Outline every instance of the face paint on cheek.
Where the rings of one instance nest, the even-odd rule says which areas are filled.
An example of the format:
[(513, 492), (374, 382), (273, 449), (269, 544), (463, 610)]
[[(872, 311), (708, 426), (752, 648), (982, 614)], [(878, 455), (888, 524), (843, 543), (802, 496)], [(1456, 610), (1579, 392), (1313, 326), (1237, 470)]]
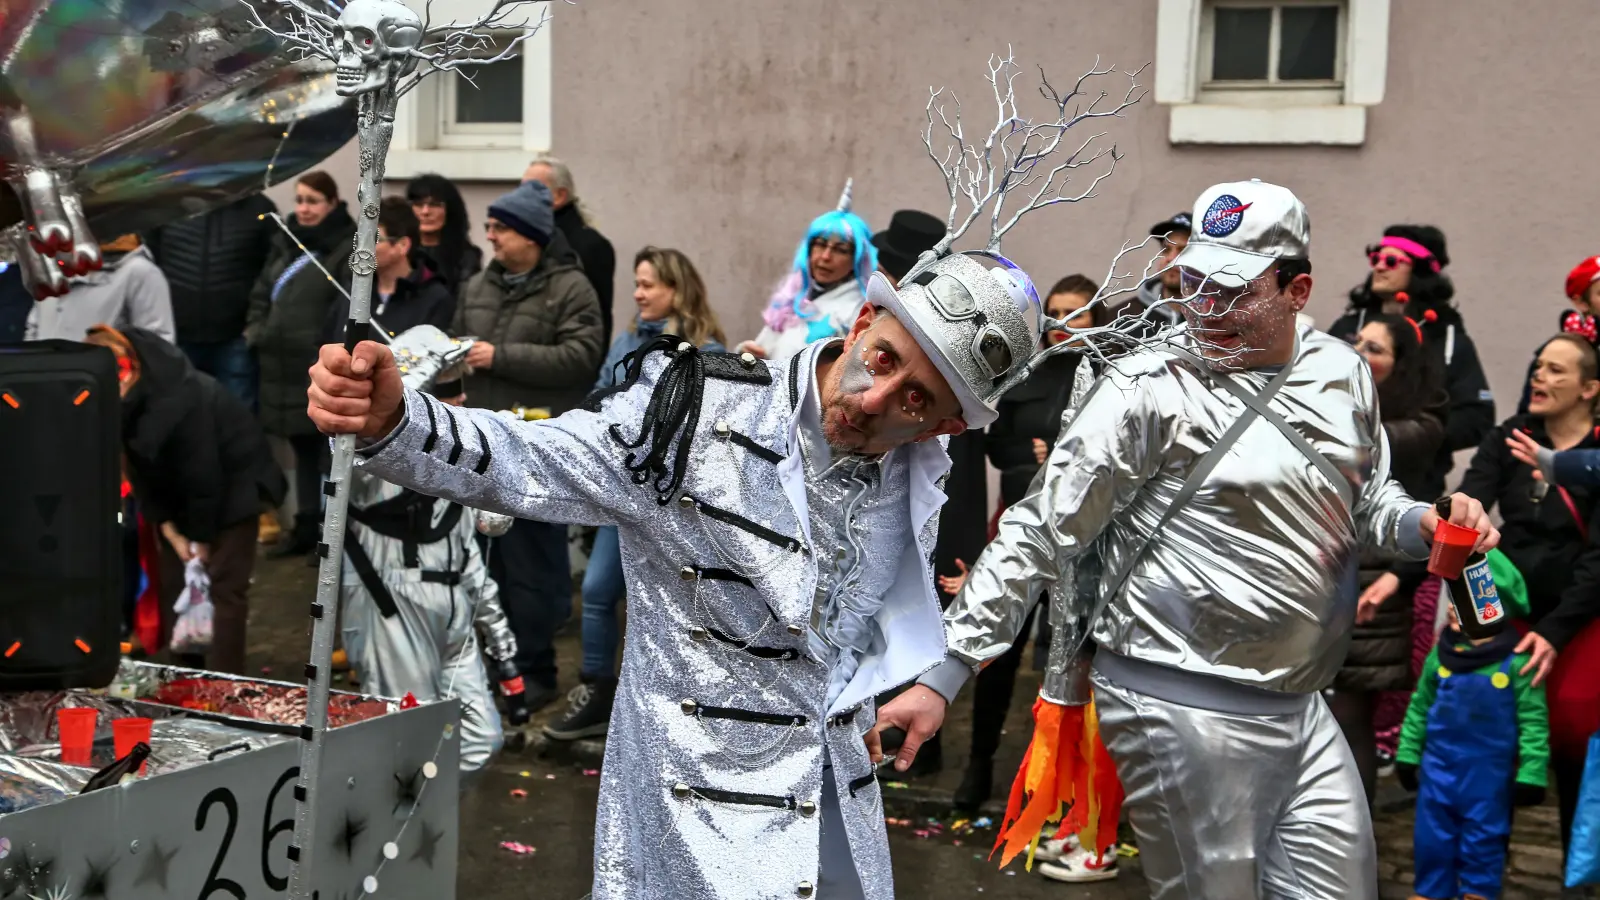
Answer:
[(859, 343), (848, 350), (840, 361), (841, 373), (839, 384), (840, 392), (847, 395), (853, 395), (865, 393), (872, 388), (875, 376), (867, 369)]

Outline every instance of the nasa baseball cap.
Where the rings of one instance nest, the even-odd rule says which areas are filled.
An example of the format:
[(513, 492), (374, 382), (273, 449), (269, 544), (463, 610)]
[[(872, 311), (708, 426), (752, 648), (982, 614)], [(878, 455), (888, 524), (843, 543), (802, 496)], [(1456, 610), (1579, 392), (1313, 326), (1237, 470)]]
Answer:
[(1309, 259), (1309, 218), (1304, 206), (1289, 189), (1255, 179), (1249, 181), (1219, 184), (1208, 189), (1196, 200), (1194, 227), (1189, 242), (1174, 261), (1174, 265), (1198, 271), (1220, 287), (1241, 287), (1262, 274), (1278, 258)]

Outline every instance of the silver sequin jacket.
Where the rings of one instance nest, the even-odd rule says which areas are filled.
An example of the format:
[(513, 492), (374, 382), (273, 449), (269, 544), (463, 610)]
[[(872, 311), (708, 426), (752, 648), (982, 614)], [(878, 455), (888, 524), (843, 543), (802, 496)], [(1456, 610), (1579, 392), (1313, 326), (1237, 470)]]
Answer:
[[(1358, 545), (1371, 544), (1416, 557), (1427, 550), (1415, 526), (1424, 508), (1392, 480), (1371, 372), (1350, 345), (1301, 325), (1296, 359), (1285, 385), (1269, 405), (1342, 472), (1356, 501), (1350, 510), (1324, 474), (1265, 419), (1251, 423), (1194, 496), (1153, 538), (1091, 632), (1099, 647), (1136, 659), (1282, 692), (1312, 692), (1327, 687), (1345, 657), (1355, 609), (1354, 566)], [(1068, 423), (1026, 498), (1003, 514), (997, 538), (980, 557), (945, 617), (952, 661), (975, 667), (1010, 647), (1038, 590), (1092, 545), (1099, 551), (1102, 589), (1145, 541), (1197, 463), (1245, 409), (1245, 405), (1171, 352), (1150, 350), (1119, 360)], [(1076, 616), (1089, 614), (1095, 594), (1067, 595)], [(1234, 376), (1258, 393), (1270, 376), (1249, 370)]]
[(876, 617), (879, 633), (845, 690), (830, 707), (826, 702), (829, 672), (809, 658), (806, 630), (813, 603), (817, 552), (809, 544), (804, 468), (797, 440), (797, 380), (814, 363), (819, 344), (776, 366), (710, 354), (683, 495), (662, 506), (650, 485), (635, 484), (624, 465), (629, 453), (607, 429), (633, 439), (669, 360), (659, 351), (648, 356), (637, 384), (603, 399), (598, 412), (580, 409), (545, 421), (513, 422), (483, 411), (451, 407), (407, 390), (405, 424), (368, 450), (361, 465), (388, 480), (478, 508), (552, 522), (618, 525), (629, 601), (626, 646), (602, 775), (596, 841), (594, 899), (709, 900), (809, 897), (817, 894), (822, 768), (826, 746), (852, 851), (869, 899), (893, 897), (883, 807), (862, 737), (874, 720), (871, 698), (932, 668), (945, 657), (945, 641), (930, 567), (948, 457), (938, 441), (910, 445), (886, 463), (910, 467), (906, 506), (918, 545), (882, 562), (898, 572)]

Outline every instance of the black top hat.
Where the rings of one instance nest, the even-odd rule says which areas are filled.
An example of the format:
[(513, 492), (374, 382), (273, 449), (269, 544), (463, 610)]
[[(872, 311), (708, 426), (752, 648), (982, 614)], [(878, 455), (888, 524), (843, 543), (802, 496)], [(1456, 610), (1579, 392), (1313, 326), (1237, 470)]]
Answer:
[(947, 229), (944, 222), (927, 213), (915, 210), (899, 210), (893, 214), (888, 228), (874, 235), (870, 241), (878, 251), (879, 263), (883, 270), (897, 281), (908, 272), (922, 253), (930, 249), (944, 237)]

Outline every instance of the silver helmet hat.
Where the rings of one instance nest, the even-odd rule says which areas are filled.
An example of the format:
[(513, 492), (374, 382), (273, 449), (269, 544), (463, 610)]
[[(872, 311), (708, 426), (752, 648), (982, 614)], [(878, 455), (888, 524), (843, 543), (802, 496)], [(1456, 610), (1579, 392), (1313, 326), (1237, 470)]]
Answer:
[(928, 355), (959, 400), (966, 426), (973, 429), (985, 427), (997, 417), (997, 401), (1039, 347), (1043, 310), (1036, 288), (1024, 271), (1000, 255), (987, 252), (970, 252), (945, 256), (918, 270), (896, 288), (879, 272), (868, 283), (867, 303), (892, 311)]

